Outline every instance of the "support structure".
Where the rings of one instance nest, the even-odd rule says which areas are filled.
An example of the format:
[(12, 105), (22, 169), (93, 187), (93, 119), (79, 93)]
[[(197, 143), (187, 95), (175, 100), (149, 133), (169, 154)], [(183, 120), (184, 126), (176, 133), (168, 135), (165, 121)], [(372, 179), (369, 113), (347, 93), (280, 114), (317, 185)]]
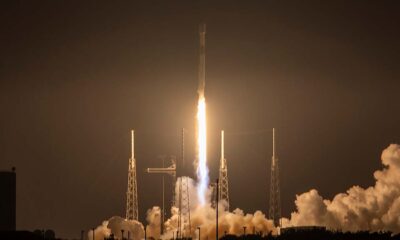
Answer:
[(216, 197), (217, 195), (216, 203), (217, 201), (216, 208), (216, 240), (219, 240), (219, 236), (218, 235), (219, 229), (218, 225), (219, 221), (219, 211), (218, 207), (219, 195), (219, 179), (217, 179), (216, 182), (216, 190), (217, 192)]
[(228, 173), (227, 164), (226, 160), (224, 156), (224, 132), (222, 129), (221, 134), (221, 155), (219, 173), (219, 197), (218, 195), (219, 200), (223, 200), (227, 202), (227, 206), (225, 210), (229, 211), (229, 197), (228, 178)]
[[(170, 156), (171, 162), (171, 166), (164, 168), (165, 167), (159, 168), (147, 168), (147, 173), (167, 174), (172, 176), (173, 185), (172, 188), (173, 194), (172, 201), (171, 205), (174, 206), (176, 205), (175, 187), (176, 179), (176, 160), (174, 156)], [(161, 233), (165, 232), (164, 231), (163, 227), (165, 220), (165, 205), (164, 201), (165, 197), (165, 191), (164, 186), (165, 188), (164, 181), (164, 175), (163, 178), (163, 183), (162, 188), (163, 186), (162, 194), (163, 194), (162, 198), (163, 198), (162, 203), (163, 207), (162, 212), (162, 216)], [(163, 158), (163, 166), (164, 164), (164, 155)]]
[(139, 217), (138, 214), (138, 204), (137, 185), (136, 166), (136, 162), (134, 154), (134, 130), (131, 130), (131, 158), (129, 159), (128, 174), (127, 200), (126, 205), (126, 219), (129, 220), (137, 220), (137, 222)]
[(190, 205), (189, 184), (189, 178), (185, 176), (179, 178), (179, 194), (178, 203), (179, 209), (178, 224), (178, 228), (179, 236), (181, 239), (186, 238), (190, 238), (191, 236), (191, 228), (190, 209)]
[(272, 221), (273, 219), (274, 224), (276, 227), (280, 226), (281, 211), (280, 196), (280, 192), (279, 171), (279, 162), (277, 156), (276, 158), (275, 143), (275, 130), (273, 127), (273, 152), (271, 164), (271, 176), (270, 189), (269, 210), (269, 217)]

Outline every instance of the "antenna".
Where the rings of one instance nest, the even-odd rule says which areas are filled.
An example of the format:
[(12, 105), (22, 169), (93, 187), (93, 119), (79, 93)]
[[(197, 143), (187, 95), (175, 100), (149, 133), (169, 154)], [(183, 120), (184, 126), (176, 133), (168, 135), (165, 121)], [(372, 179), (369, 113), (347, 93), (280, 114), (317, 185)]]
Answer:
[(185, 128), (182, 128), (182, 150), (181, 148), (182, 153), (181, 151), (182, 157), (182, 168), (186, 167), (185, 166), (185, 151), (183, 150), (185, 150), (184, 146), (185, 148), (184, 142), (185, 144)]
[(224, 158), (225, 160), (224, 155), (224, 130), (222, 130), (221, 133), (221, 165), (224, 169), (225, 166), (224, 165)]
[(272, 156), (273, 164), (274, 166), (275, 164), (275, 128), (273, 128), (273, 150), (272, 148), (273, 152)]
[(134, 159), (134, 130), (131, 130), (131, 159)]

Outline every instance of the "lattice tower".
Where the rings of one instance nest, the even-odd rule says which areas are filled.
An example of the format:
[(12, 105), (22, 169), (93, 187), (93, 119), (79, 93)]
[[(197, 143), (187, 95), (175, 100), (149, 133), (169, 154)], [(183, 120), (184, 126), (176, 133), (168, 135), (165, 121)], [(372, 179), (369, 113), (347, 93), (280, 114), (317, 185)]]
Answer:
[(280, 192), (279, 171), (279, 163), (278, 159), (275, 154), (275, 130), (273, 127), (273, 152), (271, 164), (271, 179), (270, 186), (269, 217), (272, 221), (273, 220), (275, 227), (280, 226), (281, 211), (280, 196)]
[(127, 194), (126, 211), (126, 219), (129, 220), (138, 220), (139, 216), (138, 215), (138, 204), (137, 185), (136, 166), (136, 162), (134, 154), (134, 130), (131, 130), (131, 158), (129, 159), (128, 174)]
[(177, 203), (178, 203), (179, 208), (178, 227), (180, 238), (190, 237), (191, 235), (191, 229), (190, 208), (189, 186), (189, 178), (184, 176), (179, 178), (179, 198)]
[(226, 160), (224, 156), (224, 131), (221, 131), (221, 155), (219, 173), (219, 200), (225, 200), (227, 204), (227, 206), (225, 210), (229, 211), (229, 197), (228, 178), (228, 173), (227, 164)]

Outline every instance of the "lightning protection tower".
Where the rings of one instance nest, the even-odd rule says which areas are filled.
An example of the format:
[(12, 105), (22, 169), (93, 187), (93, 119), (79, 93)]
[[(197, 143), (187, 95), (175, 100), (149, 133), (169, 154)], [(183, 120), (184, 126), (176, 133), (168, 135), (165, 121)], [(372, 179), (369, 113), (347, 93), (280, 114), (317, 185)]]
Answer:
[(221, 155), (219, 173), (219, 200), (225, 200), (227, 204), (227, 209), (225, 210), (229, 211), (229, 197), (228, 178), (228, 173), (226, 160), (224, 156), (224, 132), (222, 129), (221, 134)]
[(182, 239), (186, 238), (191, 236), (191, 229), (190, 208), (189, 186), (189, 184), (188, 177), (184, 176), (183, 176), (179, 178), (179, 193), (178, 204), (179, 208), (178, 225), (179, 237)]
[(136, 161), (134, 157), (134, 130), (131, 130), (131, 158), (129, 159), (128, 174), (127, 200), (126, 207), (126, 219), (129, 220), (138, 220), (138, 204), (137, 187), (136, 166)]
[(274, 224), (276, 227), (280, 226), (281, 211), (280, 198), (280, 193), (279, 172), (279, 163), (278, 159), (275, 154), (275, 130), (273, 127), (273, 152), (271, 164), (271, 176), (270, 189), (269, 210), (269, 217), (272, 221), (273, 219)]

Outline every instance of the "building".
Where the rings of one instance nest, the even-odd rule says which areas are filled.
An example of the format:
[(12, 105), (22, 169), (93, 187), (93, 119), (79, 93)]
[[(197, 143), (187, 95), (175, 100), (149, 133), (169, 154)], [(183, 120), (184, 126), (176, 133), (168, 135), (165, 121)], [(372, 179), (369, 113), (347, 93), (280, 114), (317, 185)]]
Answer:
[(12, 171), (0, 171), (0, 189), (1, 193), (0, 202), (0, 231), (16, 231), (16, 175), (15, 168), (13, 168)]

